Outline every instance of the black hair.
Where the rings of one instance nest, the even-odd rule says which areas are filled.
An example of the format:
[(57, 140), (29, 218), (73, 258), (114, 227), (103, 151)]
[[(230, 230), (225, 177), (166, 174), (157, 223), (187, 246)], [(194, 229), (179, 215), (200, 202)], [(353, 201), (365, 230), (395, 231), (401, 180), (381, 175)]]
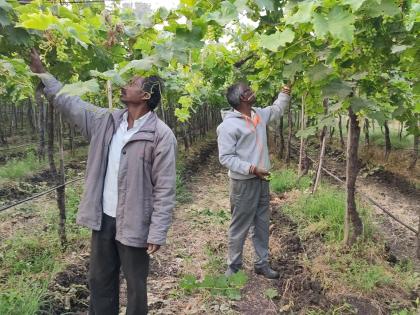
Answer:
[(147, 100), (147, 104), (152, 112), (159, 104), (160, 104), (163, 91), (163, 80), (158, 76), (149, 76), (144, 79), (143, 88), (144, 92), (150, 93), (150, 99)]
[(243, 91), (243, 82), (237, 82), (229, 87), (227, 90), (226, 96), (229, 104), (234, 108), (236, 109), (240, 104), (240, 96), (242, 95)]

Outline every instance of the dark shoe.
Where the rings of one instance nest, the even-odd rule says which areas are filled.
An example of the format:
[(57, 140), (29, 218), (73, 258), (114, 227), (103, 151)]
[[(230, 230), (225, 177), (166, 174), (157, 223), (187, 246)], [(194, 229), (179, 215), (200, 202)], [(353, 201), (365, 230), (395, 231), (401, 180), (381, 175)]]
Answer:
[(276, 271), (272, 269), (267, 265), (266, 265), (262, 267), (254, 267), (254, 270), (256, 274), (261, 275), (269, 279), (275, 279), (279, 278), (279, 273)]
[(224, 275), (227, 277), (229, 277), (238, 272), (238, 270), (230, 268), (229, 266), (227, 269), (228, 270), (226, 270)]

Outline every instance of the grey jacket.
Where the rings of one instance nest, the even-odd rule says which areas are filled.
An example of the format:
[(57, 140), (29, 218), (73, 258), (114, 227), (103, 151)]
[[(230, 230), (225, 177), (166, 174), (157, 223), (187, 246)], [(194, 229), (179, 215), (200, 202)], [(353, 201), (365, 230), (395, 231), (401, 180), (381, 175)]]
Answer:
[[(133, 135), (129, 142), (122, 148), (118, 180), (118, 204), (116, 212), (116, 239), (125, 245), (137, 247), (147, 247), (147, 243), (163, 245), (171, 222), (173, 209), (175, 205), (175, 190), (176, 176), (175, 161), (177, 144), (176, 139), (170, 128), (158, 118), (156, 113), (152, 113), (139, 131)], [(71, 123), (75, 125), (90, 142), (85, 179), (84, 194), (80, 204), (76, 222), (93, 230), (100, 230), (101, 226), (103, 210), (102, 205), (104, 182), (107, 166), (109, 148), (112, 137), (122, 120), (122, 116), (126, 109), (111, 111), (107, 109), (98, 107), (84, 101), (78, 97), (62, 94), (56, 95), (63, 85), (48, 73), (40, 75), (45, 86), (44, 90), (47, 96), (53, 98), (55, 108)]]
[(235, 179), (248, 179), (256, 176), (249, 173), (251, 165), (270, 170), (270, 163), (267, 142), (266, 127), (269, 122), (278, 119), (283, 115), (284, 111), (290, 100), (290, 96), (280, 92), (273, 105), (263, 108), (256, 107), (252, 109), (254, 112), (254, 120), (232, 109), (221, 111), (223, 122), (217, 127), (219, 156), (219, 160), (222, 165), (229, 169), (229, 177)]

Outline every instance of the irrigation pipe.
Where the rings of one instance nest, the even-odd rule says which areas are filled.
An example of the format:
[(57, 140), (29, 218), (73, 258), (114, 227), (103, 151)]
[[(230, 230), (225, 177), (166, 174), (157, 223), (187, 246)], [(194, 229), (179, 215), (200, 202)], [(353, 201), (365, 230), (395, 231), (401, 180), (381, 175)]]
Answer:
[(62, 187), (80, 180), (84, 178), (83, 176), (76, 178), (69, 181), (65, 183), (54, 187), (49, 189), (49, 190), (43, 192), (21, 200), (13, 204), (11, 204), (4, 206), (0, 208), (0, 212), (1, 212), (14, 207), (20, 204), (24, 203), (42, 196), (54, 191), (55, 190), (58, 188)]

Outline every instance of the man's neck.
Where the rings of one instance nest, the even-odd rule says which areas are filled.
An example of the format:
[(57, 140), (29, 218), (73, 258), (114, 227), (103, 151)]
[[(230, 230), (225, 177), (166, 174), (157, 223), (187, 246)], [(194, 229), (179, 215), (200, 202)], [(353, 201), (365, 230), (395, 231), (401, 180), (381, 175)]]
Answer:
[(236, 110), (240, 112), (240, 113), (249, 117), (251, 117), (252, 111), (252, 109), (251, 105), (247, 104), (240, 104)]
[(128, 129), (131, 129), (133, 126), (134, 125), (134, 121), (140, 118), (149, 112), (150, 110), (147, 105), (137, 105), (133, 106), (129, 104), (127, 107), (128, 111), (128, 115), (127, 119), (128, 123)]

